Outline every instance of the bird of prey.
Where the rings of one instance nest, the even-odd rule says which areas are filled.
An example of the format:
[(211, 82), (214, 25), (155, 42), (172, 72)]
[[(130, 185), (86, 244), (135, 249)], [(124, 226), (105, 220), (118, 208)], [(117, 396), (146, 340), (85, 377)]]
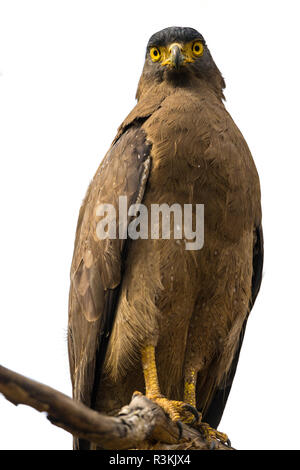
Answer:
[[(225, 442), (228, 437), (217, 430), (233, 382), (248, 317), (260, 288), (263, 262), (263, 239), (261, 221), (260, 186), (258, 174), (249, 149), (242, 135), (224, 106), (224, 80), (212, 57), (203, 36), (191, 27), (169, 27), (154, 34), (148, 42), (144, 66), (136, 94), (137, 104), (122, 123), (110, 148), (95, 174), (80, 210), (72, 264), (69, 304), (68, 348), (74, 399), (96, 410), (113, 415), (131, 400), (132, 392), (139, 391), (162, 406), (171, 419), (177, 422), (189, 422), (199, 413), (198, 424), (208, 441), (218, 439)], [(204, 205), (204, 243), (201, 249), (186, 249), (185, 239), (175, 238), (173, 229), (169, 238), (138, 236), (134, 239), (120, 234), (115, 237), (99, 237), (97, 231), (103, 216), (98, 205), (109, 204), (117, 209), (121, 197), (126, 197), (129, 205), (142, 204), (150, 211), (152, 205)], [(91, 448), (89, 443), (80, 439), (74, 446), (80, 449)]]

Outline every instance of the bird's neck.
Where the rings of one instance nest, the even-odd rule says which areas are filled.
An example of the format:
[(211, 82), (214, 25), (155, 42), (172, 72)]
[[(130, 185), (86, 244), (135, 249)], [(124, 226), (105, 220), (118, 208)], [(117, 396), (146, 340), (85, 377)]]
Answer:
[(136, 97), (138, 101), (149, 100), (155, 102), (160, 102), (168, 96), (176, 91), (180, 88), (188, 90), (199, 91), (200, 95), (204, 91), (208, 89), (215, 94), (220, 101), (224, 100), (223, 89), (219, 84), (218, 81), (211, 80), (207, 80), (201, 77), (191, 76), (185, 76), (173, 75), (162, 81), (155, 81), (147, 79), (147, 76), (142, 75), (139, 82)]

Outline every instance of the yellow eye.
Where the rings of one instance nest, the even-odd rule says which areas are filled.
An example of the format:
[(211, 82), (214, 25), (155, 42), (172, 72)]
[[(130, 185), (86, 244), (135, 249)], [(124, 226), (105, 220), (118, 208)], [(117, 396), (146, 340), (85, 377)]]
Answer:
[(150, 50), (150, 56), (153, 62), (155, 62), (159, 60), (160, 60), (161, 54), (160, 50), (156, 47), (152, 47)]
[(197, 41), (193, 43), (192, 49), (193, 55), (197, 57), (202, 55), (204, 50), (203, 44), (199, 41)]

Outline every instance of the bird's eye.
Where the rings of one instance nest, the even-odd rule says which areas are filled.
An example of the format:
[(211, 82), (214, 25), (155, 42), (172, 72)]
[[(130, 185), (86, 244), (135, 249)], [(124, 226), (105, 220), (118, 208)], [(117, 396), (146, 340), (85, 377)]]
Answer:
[(192, 49), (193, 55), (197, 57), (202, 55), (203, 53), (204, 48), (202, 43), (199, 41), (197, 41), (193, 43)]
[(161, 54), (160, 50), (156, 47), (152, 47), (150, 50), (150, 56), (153, 62), (155, 62), (159, 60), (161, 56)]

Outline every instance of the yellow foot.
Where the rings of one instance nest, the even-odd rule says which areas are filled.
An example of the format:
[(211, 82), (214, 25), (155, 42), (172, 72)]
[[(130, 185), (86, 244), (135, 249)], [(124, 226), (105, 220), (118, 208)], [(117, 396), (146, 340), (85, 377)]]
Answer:
[(199, 421), (200, 416), (197, 410), (192, 406), (182, 401), (170, 400), (163, 396), (148, 396), (148, 398), (158, 404), (169, 416), (171, 420), (176, 422), (180, 421), (187, 424), (191, 424)]
[[(179, 423), (179, 428), (181, 427), (180, 423), (190, 424), (194, 424), (200, 421), (201, 415), (196, 408), (182, 401), (170, 400), (165, 397), (161, 395), (146, 394), (147, 398), (151, 400), (160, 406), (170, 418), (173, 421)], [(134, 392), (134, 395), (141, 393), (139, 392)]]
[(199, 422), (196, 426), (202, 435), (204, 439), (207, 443), (210, 449), (214, 449), (215, 448), (218, 441), (231, 447), (231, 443), (227, 435), (212, 428), (209, 424), (203, 422)]

